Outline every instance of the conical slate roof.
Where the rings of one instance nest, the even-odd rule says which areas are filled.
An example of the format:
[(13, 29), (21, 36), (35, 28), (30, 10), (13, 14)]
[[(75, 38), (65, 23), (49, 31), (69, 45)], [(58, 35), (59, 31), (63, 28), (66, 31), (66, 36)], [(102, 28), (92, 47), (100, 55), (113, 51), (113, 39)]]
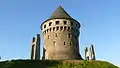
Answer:
[(57, 19), (64, 18), (71, 18), (69, 14), (60, 6), (54, 11), (54, 12), (49, 19), (56, 19), (59, 18)]
[[(41, 24), (41, 28), (42, 30), (42, 26), (46, 21), (54, 19), (68, 19), (73, 20), (79, 23), (79, 22), (72, 18), (61, 6), (59, 6), (50, 17), (51, 18), (49, 18), (46, 20)], [(79, 26), (80, 28), (80, 23)]]

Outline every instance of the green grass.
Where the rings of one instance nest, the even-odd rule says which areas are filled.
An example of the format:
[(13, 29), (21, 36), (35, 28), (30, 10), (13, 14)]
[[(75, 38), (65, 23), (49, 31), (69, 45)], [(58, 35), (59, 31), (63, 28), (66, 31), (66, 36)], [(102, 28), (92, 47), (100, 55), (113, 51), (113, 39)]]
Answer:
[(108, 62), (104, 61), (93, 61), (79, 60), (58, 60), (60, 61), (54, 60), (12, 60), (10, 61), (4, 61), (0, 62), (0, 68), (117, 68), (119, 67), (115, 66), (112, 64)]

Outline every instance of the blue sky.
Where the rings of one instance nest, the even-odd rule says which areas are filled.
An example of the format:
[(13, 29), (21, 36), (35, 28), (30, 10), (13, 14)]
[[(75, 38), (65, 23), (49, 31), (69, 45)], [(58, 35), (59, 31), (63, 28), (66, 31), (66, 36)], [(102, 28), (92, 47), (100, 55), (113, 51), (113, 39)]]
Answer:
[[(90, 44), (93, 44), (95, 49), (96, 57), (99, 60), (105, 60), (110, 62), (116, 65), (119, 65), (120, 67), (120, 45), (120, 4), (120, 0), (42, 0), (0, 0), (0, 55), (2, 58), (2, 60), (15, 59), (29, 59), (30, 57), (30, 46), (32, 39), (32, 37), (39, 33), (41, 34), (40, 26), (42, 22), (49, 18), (50, 16), (59, 5), (63, 5), (62, 6), (71, 16), (72, 17), (77, 20), (81, 23), (81, 27), (80, 30), (81, 34), (79, 38), (80, 42), (80, 52), (83, 58), (84, 56), (84, 48), (85, 46), (90, 47)], [(43, 41), (41, 41), (41, 45), (43, 46)]]

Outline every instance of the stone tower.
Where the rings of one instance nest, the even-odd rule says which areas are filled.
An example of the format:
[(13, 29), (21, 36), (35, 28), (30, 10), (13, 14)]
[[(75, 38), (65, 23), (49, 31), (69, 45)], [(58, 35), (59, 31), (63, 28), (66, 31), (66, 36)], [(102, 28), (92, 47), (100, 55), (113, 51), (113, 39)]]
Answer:
[(36, 39), (34, 36), (33, 38), (31, 48), (31, 60), (40, 60), (40, 34), (37, 34), (37, 35)]
[(73, 60), (78, 59), (82, 59), (80, 54), (79, 53), (79, 39), (78, 41), (79, 33), (80, 23), (74, 19), (60, 6), (59, 6), (54, 12), (49, 19), (48, 19), (41, 24), (42, 36), (43, 34), (44, 42), (44, 47), (46, 51), (45, 52), (45, 59), (52, 60), (57, 60), (72, 59), (70, 60), (75, 59)]

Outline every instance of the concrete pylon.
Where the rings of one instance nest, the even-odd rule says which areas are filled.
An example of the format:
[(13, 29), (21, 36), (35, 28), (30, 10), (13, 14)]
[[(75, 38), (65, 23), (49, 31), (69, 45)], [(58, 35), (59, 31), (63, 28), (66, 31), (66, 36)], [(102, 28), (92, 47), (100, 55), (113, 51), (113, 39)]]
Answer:
[(85, 47), (84, 52), (85, 56), (85, 60), (89, 60), (89, 54), (88, 49), (89, 48)]
[(30, 55), (31, 60), (40, 60), (40, 34), (37, 34), (37, 35), (36, 39), (34, 36), (32, 40), (31, 51), (31, 57)]
[(91, 60), (95, 60), (95, 54), (93, 45), (91, 43), (90, 50), (90, 56)]

